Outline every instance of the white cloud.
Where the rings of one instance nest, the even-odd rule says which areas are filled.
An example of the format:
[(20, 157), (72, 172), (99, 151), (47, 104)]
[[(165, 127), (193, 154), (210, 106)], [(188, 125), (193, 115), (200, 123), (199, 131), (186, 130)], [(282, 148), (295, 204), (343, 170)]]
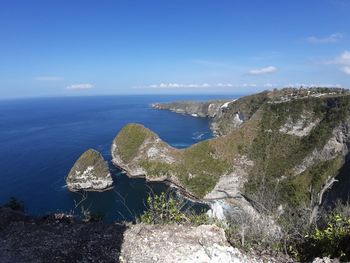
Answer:
[(73, 84), (66, 87), (67, 90), (84, 90), (94, 88), (94, 85), (89, 83), (83, 83), (79, 84)]
[(34, 80), (41, 81), (59, 81), (64, 79), (62, 77), (52, 76), (37, 76), (39, 77), (35, 77)]
[(274, 66), (268, 66), (268, 67), (256, 69), (250, 70), (249, 73), (251, 75), (261, 75), (273, 73), (277, 71), (278, 69)]
[(340, 33), (335, 33), (325, 37), (318, 37), (312, 36), (307, 38), (307, 41), (314, 44), (320, 44), (335, 43), (339, 42), (343, 37), (344, 36)]
[(234, 86), (230, 83), (219, 83), (215, 84), (201, 83), (197, 84), (199, 83), (184, 84), (182, 83), (161, 83), (159, 84), (153, 84), (148, 86), (148, 88), (159, 88), (163, 89), (182, 88), (202, 88), (221, 87), (232, 87)]
[(341, 65), (344, 66), (339, 69), (344, 73), (348, 75), (350, 75), (350, 52), (346, 50), (341, 54), (341, 55), (337, 57), (333, 60), (327, 63), (332, 64)]
[(345, 74), (350, 75), (350, 68), (348, 65), (347, 67), (343, 67), (342, 70)]
[(251, 87), (257, 87), (257, 84), (253, 83), (245, 83), (241, 85), (238, 85), (238, 87), (248, 88)]
[(338, 57), (332, 61), (333, 64), (348, 65), (350, 65), (350, 52), (346, 50), (347, 51), (345, 51)]

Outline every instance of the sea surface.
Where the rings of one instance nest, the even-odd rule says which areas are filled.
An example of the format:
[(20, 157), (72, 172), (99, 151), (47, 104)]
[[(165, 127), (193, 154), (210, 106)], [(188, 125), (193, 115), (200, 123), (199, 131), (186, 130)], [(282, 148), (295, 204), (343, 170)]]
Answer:
[(84, 97), (45, 98), (6, 100), (0, 101), (0, 205), (13, 197), (23, 202), (27, 212), (36, 215), (43, 215), (55, 212), (65, 212), (79, 215), (82, 207), (96, 213), (100, 213), (104, 215), (106, 221), (121, 220), (133, 220), (145, 210), (145, 201), (151, 189), (157, 194), (168, 189), (163, 183), (147, 184), (144, 179), (130, 179), (116, 168), (111, 165), (115, 186), (113, 190), (105, 192), (89, 192), (86, 200), (78, 206), (75, 205), (82, 199), (81, 194), (69, 192), (65, 185), (65, 178), (76, 161), (85, 150), (93, 148), (101, 152), (107, 160), (111, 160), (110, 150), (112, 141), (126, 123), (140, 123), (154, 131), (164, 140), (171, 145), (178, 148), (184, 148), (213, 136), (210, 130), (210, 120), (203, 118), (197, 118), (151, 108), (150, 104), (156, 102), (168, 102), (178, 100), (204, 100), (220, 98), (235, 98), (235, 96), (197, 96), (193, 95), (179, 96), (106, 96)]

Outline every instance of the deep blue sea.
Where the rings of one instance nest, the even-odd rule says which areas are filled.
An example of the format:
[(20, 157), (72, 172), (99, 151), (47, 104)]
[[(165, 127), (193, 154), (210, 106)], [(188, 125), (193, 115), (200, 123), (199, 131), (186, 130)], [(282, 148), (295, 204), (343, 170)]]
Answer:
[[(42, 215), (54, 212), (72, 212), (79, 215), (80, 208), (75, 208), (74, 200), (80, 200), (80, 194), (69, 192), (65, 185), (65, 178), (78, 157), (89, 148), (100, 150), (107, 160), (111, 159), (110, 149), (112, 141), (125, 124), (132, 122), (140, 123), (154, 131), (164, 140), (174, 147), (183, 148), (212, 137), (208, 119), (181, 115), (167, 111), (152, 109), (149, 104), (156, 102), (168, 102), (178, 100), (205, 100), (217, 98), (232, 98), (236, 96), (153, 96), (107, 96), (85, 97), (45, 98), (6, 100), (0, 101), (0, 204), (8, 201), (11, 196), (23, 201), (27, 212), (37, 215)], [(163, 184), (153, 184), (147, 186), (143, 179), (129, 179), (117, 169), (112, 167), (115, 184), (114, 190), (102, 193), (94, 192), (88, 193), (88, 198), (81, 205), (95, 212), (104, 214), (107, 221), (116, 220), (131, 220), (145, 209), (144, 203), (149, 191), (149, 186), (157, 193), (167, 189)]]

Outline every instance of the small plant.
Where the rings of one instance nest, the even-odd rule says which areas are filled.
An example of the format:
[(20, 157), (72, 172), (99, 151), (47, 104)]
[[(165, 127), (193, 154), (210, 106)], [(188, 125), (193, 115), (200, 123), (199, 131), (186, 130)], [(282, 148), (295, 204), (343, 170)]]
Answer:
[(163, 192), (159, 195), (149, 195), (147, 199), (147, 209), (144, 213), (140, 218), (140, 221), (147, 224), (180, 224), (186, 223), (194, 225), (199, 225), (208, 223), (208, 216), (202, 210), (202, 213), (196, 213), (191, 209), (185, 207), (187, 206), (186, 201), (172, 197), (170, 193)]
[(313, 257), (317, 256), (322, 257), (339, 258), (343, 261), (350, 261), (350, 217), (344, 217), (343, 215), (336, 213), (332, 213), (328, 216), (326, 224), (322, 227), (315, 227), (306, 238), (305, 244), (303, 244), (304, 252), (303, 250), (305, 256), (304, 260), (307, 260)]
[(149, 195), (147, 199), (147, 203), (148, 209), (141, 217), (141, 222), (149, 224), (159, 224), (176, 223), (180, 223), (185, 221), (186, 217), (184, 213), (180, 210), (184, 207), (184, 203), (168, 195), (163, 192), (159, 195)]
[(24, 206), (23, 202), (20, 201), (13, 197), (11, 197), (9, 201), (3, 206), (6, 207), (11, 208), (13, 210), (20, 211), (24, 211)]

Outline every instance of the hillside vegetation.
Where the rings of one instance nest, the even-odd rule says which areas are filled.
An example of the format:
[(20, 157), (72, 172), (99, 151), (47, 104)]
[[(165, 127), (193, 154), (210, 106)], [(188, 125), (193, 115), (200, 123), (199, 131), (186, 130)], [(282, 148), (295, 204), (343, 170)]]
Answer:
[[(348, 139), (346, 130), (349, 125), (350, 109), (350, 97), (346, 91), (342, 90), (321, 89), (301, 90), (288, 89), (280, 91), (265, 92), (245, 97), (230, 103), (222, 112), (219, 125), (231, 130), (226, 135), (210, 140), (201, 142), (183, 150), (174, 149), (159, 139), (157, 135), (140, 125), (136, 124), (127, 125), (118, 135), (115, 140), (116, 149), (113, 153), (114, 157), (118, 156), (128, 167), (132, 166), (148, 178), (154, 180), (166, 178), (184, 188), (195, 197), (202, 198), (214, 189), (222, 176), (234, 175), (242, 166), (246, 174), (244, 187), (240, 190), (246, 195), (258, 200), (263, 205), (276, 207), (280, 204), (296, 207), (300, 207), (312, 203), (316, 204), (321, 190), (329, 179), (337, 176), (339, 170), (344, 165)], [(229, 123), (237, 112), (242, 112), (246, 119), (240, 127), (233, 128)], [(248, 167), (241, 161), (243, 157), (254, 164)], [(148, 155), (150, 148), (157, 154)], [(273, 195), (274, 202), (269, 198), (262, 197)]]

